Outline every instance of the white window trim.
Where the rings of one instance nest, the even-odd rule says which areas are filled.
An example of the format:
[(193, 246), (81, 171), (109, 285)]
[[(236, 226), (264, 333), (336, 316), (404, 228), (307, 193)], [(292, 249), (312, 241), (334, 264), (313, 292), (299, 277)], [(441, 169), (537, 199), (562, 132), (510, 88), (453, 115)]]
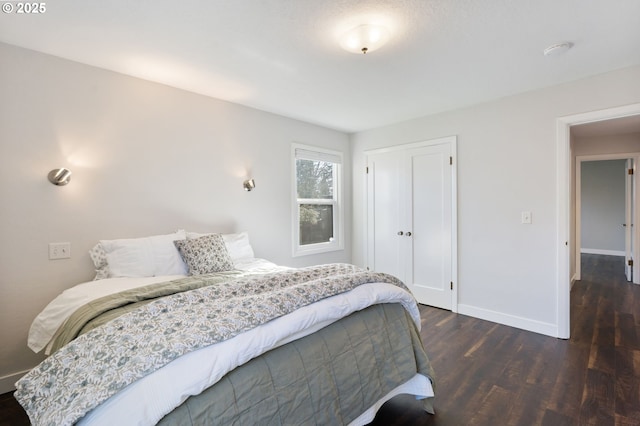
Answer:
[[(343, 202), (344, 156), (342, 152), (295, 143), (291, 147), (292, 182), (292, 256), (296, 257), (341, 250), (344, 250), (344, 213)], [(335, 200), (310, 200), (297, 198), (297, 184), (296, 159), (301, 157), (307, 159), (333, 162), (338, 165), (334, 172), (336, 175), (335, 195)], [(300, 237), (299, 232), (300, 228), (299, 221), (299, 203), (305, 204), (305, 201), (311, 201), (315, 204), (330, 204), (335, 206), (333, 214), (334, 216), (334, 241), (322, 243), (303, 245), (299, 245)]]

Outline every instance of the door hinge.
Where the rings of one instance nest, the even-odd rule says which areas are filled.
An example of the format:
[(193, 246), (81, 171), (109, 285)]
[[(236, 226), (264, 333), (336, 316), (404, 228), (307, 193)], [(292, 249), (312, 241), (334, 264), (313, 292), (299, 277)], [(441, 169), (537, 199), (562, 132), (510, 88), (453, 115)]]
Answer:
[(450, 165), (454, 164), (453, 163), (453, 159), (451, 155), (449, 158), (450, 161), (449, 162)]
[(453, 290), (453, 283), (451, 280), (450, 285), (450, 289)]
[(629, 175), (633, 175), (634, 173), (634, 169), (628, 169), (628, 173)]
[(366, 170), (366, 174), (370, 173), (369, 172), (369, 168), (367, 165)]
[(633, 266), (633, 259), (629, 259), (628, 262), (628, 266)]

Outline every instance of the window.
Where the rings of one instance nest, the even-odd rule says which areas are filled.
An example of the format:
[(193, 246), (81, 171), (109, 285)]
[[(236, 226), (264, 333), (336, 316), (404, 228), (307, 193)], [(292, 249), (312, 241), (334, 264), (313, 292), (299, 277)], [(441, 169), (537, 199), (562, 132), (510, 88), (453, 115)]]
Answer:
[(342, 153), (302, 145), (294, 144), (293, 149), (294, 190), (293, 217), (293, 255), (297, 256), (343, 249), (343, 222), (341, 193)]

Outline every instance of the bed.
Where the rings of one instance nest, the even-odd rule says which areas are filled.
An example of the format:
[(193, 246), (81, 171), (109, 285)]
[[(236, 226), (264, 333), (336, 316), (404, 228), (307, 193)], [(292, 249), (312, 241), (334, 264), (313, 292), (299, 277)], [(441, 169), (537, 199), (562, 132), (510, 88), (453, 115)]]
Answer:
[(425, 410), (433, 413), (433, 373), (419, 335), (420, 317), (416, 302), (406, 287), (394, 277), (340, 263), (295, 269), (280, 267), (254, 256), (246, 234), (193, 234), (181, 232), (143, 239), (100, 241), (98, 252), (92, 253), (98, 279), (68, 289), (50, 303), (32, 323), (28, 344), (36, 353), (44, 349), (50, 356), (17, 382), (15, 395), (35, 425), (89, 424), (93, 425), (132, 424), (192, 425), (225, 424), (368, 424), (385, 401), (400, 393), (409, 393), (424, 401)]

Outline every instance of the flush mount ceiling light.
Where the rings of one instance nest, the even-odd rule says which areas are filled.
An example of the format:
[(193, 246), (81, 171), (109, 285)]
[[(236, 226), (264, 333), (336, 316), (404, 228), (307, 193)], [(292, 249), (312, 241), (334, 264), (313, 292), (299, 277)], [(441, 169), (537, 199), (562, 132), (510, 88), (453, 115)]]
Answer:
[(344, 33), (340, 40), (340, 44), (342, 48), (352, 53), (363, 54), (377, 50), (387, 42), (389, 37), (389, 32), (387, 28), (381, 25), (365, 24), (356, 27)]
[(560, 42), (562, 43), (557, 43), (547, 47), (543, 52), (544, 56), (554, 56), (559, 55), (569, 50), (573, 45), (572, 43), (568, 42)]

